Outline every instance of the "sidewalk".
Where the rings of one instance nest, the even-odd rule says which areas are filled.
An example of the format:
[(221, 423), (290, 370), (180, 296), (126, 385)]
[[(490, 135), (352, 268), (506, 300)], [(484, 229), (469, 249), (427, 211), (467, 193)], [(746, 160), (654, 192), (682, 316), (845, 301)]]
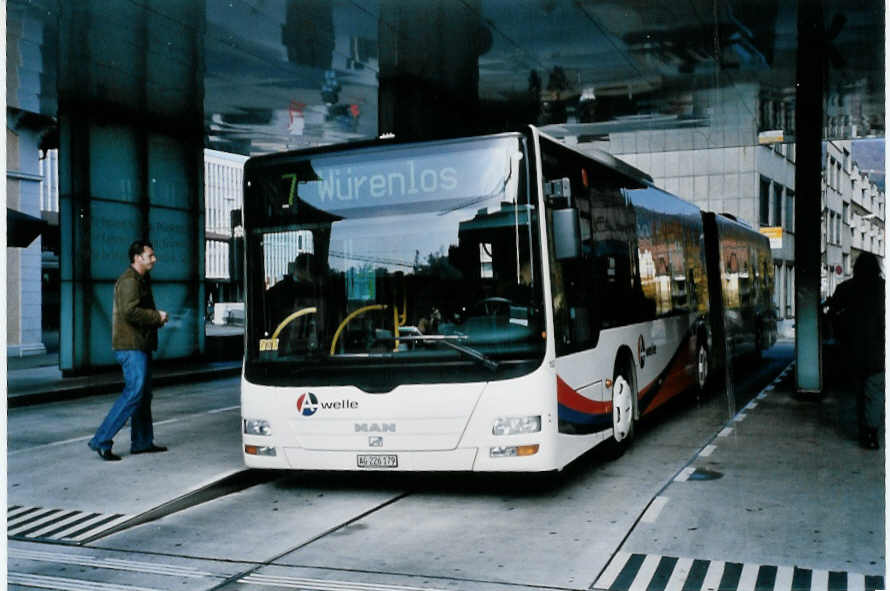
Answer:
[[(65, 377), (59, 367), (59, 344), (57, 332), (44, 331), (44, 339), (48, 352), (41, 355), (18, 357), (7, 357), (7, 404), (9, 408), (121, 391), (123, 387), (123, 376), (119, 367), (115, 365), (98, 369), (90, 375)], [(152, 370), (153, 385), (158, 386), (201, 381), (221, 377), (240, 375), (243, 326), (220, 326), (209, 324), (205, 327), (205, 359), (154, 360)], [(219, 362), (213, 358), (229, 360)]]
[[(45, 355), (19, 358), (7, 358), (7, 404), (10, 408), (120, 391), (123, 387), (123, 376), (119, 367), (111, 367), (90, 375), (71, 377), (64, 377), (58, 365), (58, 353), (49, 353)], [(241, 361), (176, 360), (172, 361), (155, 361), (153, 365), (153, 386), (200, 381), (227, 376), (238, 376), (241, 370)]]

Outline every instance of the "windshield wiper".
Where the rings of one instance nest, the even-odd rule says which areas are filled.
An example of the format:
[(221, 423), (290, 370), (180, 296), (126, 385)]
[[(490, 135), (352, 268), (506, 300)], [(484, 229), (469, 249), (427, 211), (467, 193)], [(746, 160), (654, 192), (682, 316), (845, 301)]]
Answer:
[(475, 360), (487, 368), (492, 371), (497, 371), (499, 364), (474, 348), (456, 343), (450, 340), (445, 339), (443, 340), (437, 340), (437, 342), (441, 342), (472, 359)]

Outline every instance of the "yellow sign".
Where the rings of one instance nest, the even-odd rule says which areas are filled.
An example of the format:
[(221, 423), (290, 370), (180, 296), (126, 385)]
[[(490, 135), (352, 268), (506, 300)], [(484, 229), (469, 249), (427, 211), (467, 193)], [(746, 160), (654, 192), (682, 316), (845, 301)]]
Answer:
[(761, 227), (759, 232), (769, 238), (771, 249), (782, 249), (783, 227)]

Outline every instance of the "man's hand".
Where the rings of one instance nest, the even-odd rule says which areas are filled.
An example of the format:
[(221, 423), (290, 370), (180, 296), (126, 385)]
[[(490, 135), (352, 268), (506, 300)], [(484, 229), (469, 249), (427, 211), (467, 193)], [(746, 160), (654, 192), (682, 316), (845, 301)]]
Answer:
[(159, 312), (161, 319), (162, 325), (166, 324), (169, 319), (169, 316), (167, 312), (159, 310)]

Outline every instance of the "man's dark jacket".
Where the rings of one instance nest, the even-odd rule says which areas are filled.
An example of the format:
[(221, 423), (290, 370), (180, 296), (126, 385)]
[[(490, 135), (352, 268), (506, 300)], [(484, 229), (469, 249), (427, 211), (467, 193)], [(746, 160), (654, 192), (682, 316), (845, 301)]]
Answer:
[(141, 275), (130, 266), (117, 280), (114, 291), (112, 335), (112, 350), (139, 350), (149, 352), (157, 349), (157, 330), (162, 324), (160, 313), (156, 310), (148, 274)]

